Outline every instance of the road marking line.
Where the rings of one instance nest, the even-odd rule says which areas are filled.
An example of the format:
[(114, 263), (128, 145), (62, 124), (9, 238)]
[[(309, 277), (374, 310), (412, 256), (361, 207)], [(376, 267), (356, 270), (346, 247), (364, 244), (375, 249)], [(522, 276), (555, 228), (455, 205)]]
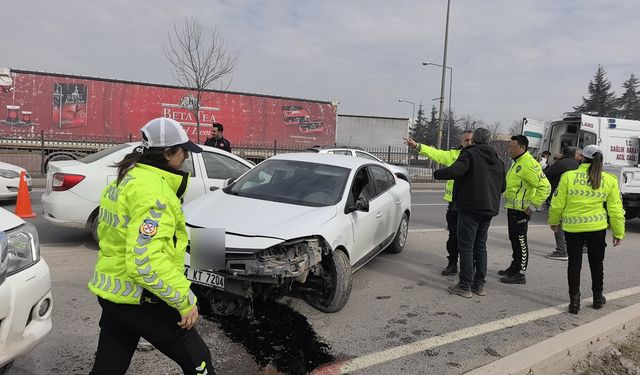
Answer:
[[(458, 341), (482, 335), (504, 329), (531, 322), (566, 312), (567, 303), (526, 313), (486, 323), (466, 328), (407, 344), (390, 348), (379, 352), (370, 353), (344, 362), (339, 364), (339, 373), (345, 374), (364, 369), (377, 365), (421, 352)], [(621, 290), (606, 294), (607, 300), (615, 300), (636, 294), (640, 294), (640, 287), (633, 287)], [(589, 302), (593, 298), (587, 298), (582, 302)]]

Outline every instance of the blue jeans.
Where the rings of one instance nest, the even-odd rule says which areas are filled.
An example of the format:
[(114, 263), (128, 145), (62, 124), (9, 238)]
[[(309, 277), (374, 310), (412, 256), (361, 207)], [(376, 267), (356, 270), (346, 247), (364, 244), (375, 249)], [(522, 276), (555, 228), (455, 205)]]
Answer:
[(487, 267), (487, 258), (486, 243), (488, 235), (488, 231), (492, 216), (481, 216), (466, 212), (458, 212), (458, 243), (460, 262), (460, 271), (459, 275), (461, 288), (467, 290), (474, 286), (481, 286), (485, 284), (485, 280)]

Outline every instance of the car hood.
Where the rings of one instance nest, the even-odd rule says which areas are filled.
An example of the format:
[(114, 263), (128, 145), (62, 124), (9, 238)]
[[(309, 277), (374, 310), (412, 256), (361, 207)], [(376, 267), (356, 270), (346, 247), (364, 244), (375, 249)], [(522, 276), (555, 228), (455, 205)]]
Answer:
[(213, 228), (224, 228), (227, 235), (227, 247), (247, 247), (252, 248), (261, 247), (259, 243), (264, 242), (255, 237), (263, 237), (265, 243), (278, 243), (284, 240), (302, 237), (320, 233), (320, 228), (337, 215), (337, 206), (317, 207), (312, 207), (260, 200), (256, 199), (231, 195), (220, 190), (199, 198), (185, 205), (184, 209), (187, 224), (194, 227)]
[(7, 231), (17, 227), (20, 225), (24, 224), (24, 220), (15, 215), (8, 211), (0, 207), (0, 231)]
[(11, 164), (3, 162), (0, 162), (0, 169), (15, 171), (19, 173), (25, 170), (24, 168)]

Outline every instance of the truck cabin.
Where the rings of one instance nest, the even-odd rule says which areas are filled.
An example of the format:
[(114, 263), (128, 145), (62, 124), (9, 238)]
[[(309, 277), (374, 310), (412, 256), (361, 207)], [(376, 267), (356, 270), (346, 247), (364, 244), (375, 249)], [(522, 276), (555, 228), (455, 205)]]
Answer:
[(597, 144), (597, 130), (593, 128), (593, 124), (590, 129), (586, 123), (583, 127), (580, 115), (575, 116), (569, 116), (565, 117), (561, 120), (550, 123), (549, 134), (548, 149), (552, 156), (561, 152), (562, 148), (569, 146), (584, 148), (586, 145)]

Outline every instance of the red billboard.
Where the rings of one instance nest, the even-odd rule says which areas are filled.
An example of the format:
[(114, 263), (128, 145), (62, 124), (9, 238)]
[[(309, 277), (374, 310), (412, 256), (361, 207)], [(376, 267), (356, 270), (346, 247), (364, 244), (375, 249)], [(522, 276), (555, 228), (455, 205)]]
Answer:
[[(130, 133), (133, 139), (139, 139), (139, 129), (150, 119), (162, 116), (174, 119), (182, 124), (192, 140), (196, 140), (196, 121), (193, 113), (188, 109), (196, 99), (193, 92), (180, 87), (87, 77), (12, 70), (11, 75), (13, 82), (12, 90), (0, 91), (0, 136), (39, 137), (41, 130), (47, 136), (69, 139), (96, 139), (120, 136), (125, 139)], [(212, 90), (204, 93), (198, 116), (200, 120), (200, 143), (204, 142), (211, 134), (211, 125), (214, 121), (224, 124), (224, 136), (233, 143), (264, 145), (272, 143), (313, 145), (320, 144), (333, 144), (335, 140), (337, 108), (329, 102)]]

